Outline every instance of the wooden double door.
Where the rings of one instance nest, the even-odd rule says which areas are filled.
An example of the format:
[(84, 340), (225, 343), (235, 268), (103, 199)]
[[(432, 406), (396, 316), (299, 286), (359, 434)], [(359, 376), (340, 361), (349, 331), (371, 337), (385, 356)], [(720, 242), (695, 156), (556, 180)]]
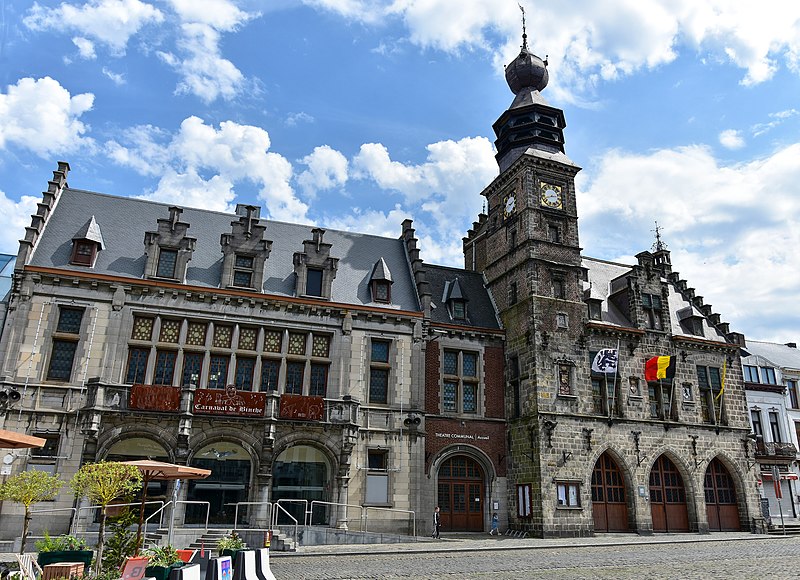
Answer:
[(604, 453), (598, 460), (593, 470), (591, 487), (594, 528), (596, 532), (623, 532), (629, 530), (626, 490), (622, 474), (616, 462), (608, 453)]
[(688, 509), (684, 484), (678, 469), (668, 457), (663, 455), (658, 458), (651, 471), (649, 479), (649, 486), (653, 532), (689, 532)]
[(437, 495), (441, 518), (442, 531), (483, 531), (484, 525), (484, 472), (476, 461), (466, 456), (454, 456), (444, 462), (439, 470)]
[(705, 473), (704, 488), (708, 523), (710, 531), (740, 531), (741, 527), (737, 497), (733, 480), (729, 472), (718, 459), (713, 459)]

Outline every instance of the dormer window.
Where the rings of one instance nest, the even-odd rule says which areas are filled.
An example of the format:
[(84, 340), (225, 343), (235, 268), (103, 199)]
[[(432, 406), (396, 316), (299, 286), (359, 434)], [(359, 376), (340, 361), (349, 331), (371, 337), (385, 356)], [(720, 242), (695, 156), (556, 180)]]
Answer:
[(458, 320), (466, 320), (466, 304), (464, 300), (452, 300), (452, 313), (453, 319)]
[(238, 287), (249, 288), (253, 288), (254, 261), (254, 257), (240, 254), (236, 254), (234, 264), (233, 285)]
[(463, 322), (467, 320), (467, 298), (463, 291), (458, 278), (454, 280), (445, 282), (443, 297), (442, 301), (446, 304), (451, 317), (455, 321)]
[(98, 224), (93, 215), (90, 220), (80, 229), (72, 239), (73, 245), (70, 263), (76, 265), (92, 267), (99, 251), (104, 249), (102, 235)]
[(296, 292), (298, 296), (307, 296), (331, 300), (333, 282), (335, 278), (339, 259), (331, 257), (330, 252), (333, 245), (322, 241), (326, 230), (316, 227), (312, 231), (312, 238), (303, 241), (303, 252), (296, 252), (293, 257), (294, 269), (296, 277)]
[(73, 252), (70, 262), (74, 264), (81, 265), (90, 266), (93, 264), (97, 246), (96, 243), (83, 240), (74, 241)]
[(175, 278), (175, 274), (178, 252), (176, 250), (161, 248), (159, 253), (156, 276), (162, 278)]
[(383, 258), (380, 258), (373, 267), (370, 279), (370, 288), (373, 301), (381, 303), (391, 303), (391, 293), (392, 277), (387, 264)]
[(588, 309), (588, 315), (590, 320), (601, 320), (601, 301), (597, 299), (587, 299), (586, 301)]

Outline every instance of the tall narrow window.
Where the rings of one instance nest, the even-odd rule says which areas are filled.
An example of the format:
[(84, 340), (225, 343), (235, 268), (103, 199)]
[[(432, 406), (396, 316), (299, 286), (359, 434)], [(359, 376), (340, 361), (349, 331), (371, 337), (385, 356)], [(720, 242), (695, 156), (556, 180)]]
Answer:
[(762, 367), (761, 370), (762, 383), (767, 384), (773, 385), (777, 384), (776, 377), (775, 369), (770, 367)]
[(131, 384), (144, 384), (145, 378), (148, 357), (150, 352), (150, 348), (129, 348), (128, 365), (126, 376), (126, 383)]
[(701, 366), (696, 367), (700, 397), (702, 420), (706, 423), (715, 424), (719, 422), (724, 422), (722, 415), (722, 403), (723, 399), (719, 396), (722, 386), (721, 379), (721, 373), (719, 367)]
[(518, 357), (514, 356), (509, 360), (509, 369), (511, 388), (513, 396), (513, 407), (512, 411), (514, 419), (521, 416), (521, 400), (519, 374), (519, 362)]
[(47, 375), (47, 380), (69, 381), (71, 377), (83, 319), (84, 308), (59, 307), (59, 317), (53, 338), (50, 358)]
[(202, 353), (186, 352), (184, 355), (184, 361), (182, 377), (182, 385), (192, 385), (199, 386), (200, 377), (201, 375), (204, 355)]
[(309, 395), (312, 396), (325, 397), (326, 395), (327, 380), (328, 374), (328, 365), (318, 364), (311, 363), (310, 376)]
[(750, 365), (743, 365), (743, 369), (744, 377), (745, 382), (759, 383), (758, 367)]
[(477, 353), (465, 351), (445, 350), (443, 358), (443, 394), (442, 407), (445, 412), (472, 414), (478, 413), (479, 408), (479, 390), (478, 357)]
[(226, 355), (212, 355), (210, 358), (209, 367), (208, 388), (213, 389), (218, 388), (220, 389), (226, 387), (228, 368), (230, 361), (230, 357)]
[(654, 294), (642, 294), (642, 304), (646, 319), (648, 328), (656, 330), (661, 330), (662, 328), (661, 316), (662, 312), (662, 307), (661, 296)]
[(236, 254), (234, 262), (233, 285), (238, 287), (249, 288), (253, 287), (254, 263), (254, 257), (246, 255)]
[(177, 259), (178, 254), (177, 250), (161, 248), (159, 252), (156, 274), (158, 277), (165, 278), (175, 278)]
[(253, 387), (253, 380), (255, 364), (255, 358), (247, 357), (237, 357), (236, 363), (235, 384), (237, 389), (250, 391)]
[(321, 270), (309, 268), (307, 271), (306, 290), (306, 295), (313, 296), (322, 296), (322, 291), (323, 271)]
[(757, 436), (763, 437), (763, 428), (762, 426), (760, 409), (755, 409), (755, 408), (751, 410), (751, 421), (752, 425), (753, 433)]
[(280, 368), (280, 360), (268, 359), (262, 359), (261, 384), (261, 392), (275, 391), (278, 389), (278, 385)]
[(778, 443), (782, 442), (782, 436), (779, 421), (779, 414), (775, 411), (769, 411), (768, 417), (769, 417), (770, 428), (770, 432), (773, 442)]
[(303, 378), (305, 366), (305, 363), (299, 362), (288, 362), (287, 367), (285, 393), (289, 394), (302, 395), (303, 393)]
[(560, 299), (566, 299), (565, 280), (560, 278), (555, 278), (552, 280), (553, 292), (553, 297)]
[(797, 390), (798, 386), (798, 380), (786, 380), (787, 385), (787, 389), (789, 397), (790, 403), (790, 407), (793, 409), (798, 409), (798, 394)]
[(156, 358), (156, 362), (152, 384), (157, 385), (172, 385), (174, 375), (177, 353), (174, 351), (157, 351)]
[(388, 341), (373, 339), (371, 343), (369, 392), (369, 403), (387, 404), (388, 400), (388, 389), (390, 368), (389, 359), (390, 343)]

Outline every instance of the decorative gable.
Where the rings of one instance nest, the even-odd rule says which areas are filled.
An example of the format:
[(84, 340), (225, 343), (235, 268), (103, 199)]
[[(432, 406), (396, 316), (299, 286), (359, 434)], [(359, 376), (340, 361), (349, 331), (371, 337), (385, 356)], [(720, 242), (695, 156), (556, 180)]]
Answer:
[(94, 214), (79, 231), (73, 236), (72, 241), (73, 246), (70, 259), (70, 263), (74, 265), (93, 267), (98, 252), (104, 249), (104, 244), (102, 234), (98, 223), (97, 223)]
[(327, 299), (331, 298), (332, 283), (336, 275), (338, 259), (330, 257), (331, 244), (322, 242), (325, 230), (320, 228), (313, 228), (311, 240), (303, 240), (304, 251), (295, 253), (293, 259), (294, 269), (296, 276), (296, 295), (301, 296), (307, 296)]
[(225, 288), (240, 288), (261, 291), (263, 281), (265, 263), (270, 254), (272, 241), (264, 239), (266, 227), (259, 223), (259, 207), (238, 205), (237, 212), (240, 216), (239, 220), (231, 222), (232, 229), (231, 233), (221, 234), (220, 243), (224, 257), (223, 262), (221, 286)]
[(444, 288), (444, 292), (442, 302), (446, 304), (451, 317), (455, 321), (467, 321), (467, 298), (463, 292), (458, 277), (452, 281), (446, 281)]
[(186, 269), (195, 248), (196, 239), (187, 235), (189, 224), (179, 220), (183, 210), (173, 205), (169, 210), (169, 218), (157, 220), (158, 230), (146, 232), (144, 240), (146, 258), (145, 277), (184, 281), (186, 274)]

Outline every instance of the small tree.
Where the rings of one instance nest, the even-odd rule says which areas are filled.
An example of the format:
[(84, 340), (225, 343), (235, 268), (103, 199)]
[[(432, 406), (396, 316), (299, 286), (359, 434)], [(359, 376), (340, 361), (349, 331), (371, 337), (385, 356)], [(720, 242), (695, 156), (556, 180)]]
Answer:
[(31, 470), (21, 472), (9, 478), (0, 488), (0, 499), (7, 500), (22, 504), (25, 509), (23, 528), (21, 539), (20, 554), (24, 554), (31, 517), (31, 507), (34, 503), (55, 499), (64, 483), (59, 476), (42, 471)]
[(82, 466), (72, 479), (70, 485), (78, 497), (87, 497), (90, 502), (100, 507), (101, 511), (98, 534), (97, 553), (95, 562), (96, 572), (100, 571), (103, 556), (104, 534), (108, 506), (115, 500), (127, 497), (140, 489), (142, 478), (140, 470), (134, 466), (118, 462), (100, 462)]

